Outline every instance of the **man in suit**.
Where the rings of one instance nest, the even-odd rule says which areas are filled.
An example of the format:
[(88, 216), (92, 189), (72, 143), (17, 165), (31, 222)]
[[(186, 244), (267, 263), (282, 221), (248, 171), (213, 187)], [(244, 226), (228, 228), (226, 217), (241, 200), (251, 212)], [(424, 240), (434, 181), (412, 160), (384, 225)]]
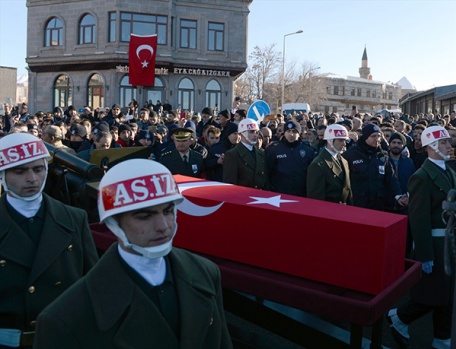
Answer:
[(35, 349), (97, 349), (101, 348), (170, 349), (203, 349), (232, 348), (224, 314), (219, 270), (215, 264), (203, 258), (171, 246), (177, 229), (176, 218), (176, 207), (183, 199), (170, 171), (158, 162), (142, 159), (125, 160), (110, 169), (100, 182), (98, 204), (100, 218), (118, 238), (119, 242), (111, 246), (91, 272), (54, 303), (43, 311), (38, 320)]
[[(433, 348), (440, 349), (451, 349), (451, 326), (453, 302), (454, 270), (455, 266), (451, 266), (453, 272), (451, 276), (444, 273), (444, 245), (446, 224), (442, 221), (442, 203), (446, 198), (449, 191), (456, 188), (456, 173), (444, 164), (450, 157), (451, 148), (450, 137), (447, 130), (440, 126), (433, 126), (425, 129), (421, 136), (421, 141), (427, 152), (428, 156), (421, 167), (411, 177), (408, 184), (410, 196), (408, 211), (411, 232), (414, 242), (412, 257), (422, 263), (422, 278), (411, 291), (410, 299), (398, 308), (390, 310), (388, 314), (388, 319), (394, 337), (400, 346), (406, 348), (409, 343), (409, 337), (408, 327), (412, 322), (426, 314), (432, 311), (434, 332)], [(449, 259), (453, 261), (453, 255)]]
[(348, 162), (340, 155), (346, 150), (346, 142), (349, 138), (347, 130), (343, 125), (334, 124), (327, 127), (324, 134), (325, 146), (311, 164), (308, 169), (307, 178), (307, 197), (309, 198), (352, 205), (352, 193), (351, 189)]
[(169, 169), (172, 174), (179, 174), (192, 177), (201, 178), (204, 160), (202, 155), (190, 148), (194, 141), (192, 134), (193, 134), (193, 130), (186, 128), (174, 128), (171, 132), (171, 137), (175, 145), (175, 148), (162, 154), (159, 161)]
[(266, 169), (264, 151), (254, 146), (258, 141), (259, 126), (253, 119), (247, 118), (238, 123), (238, 132), (241, 137), (241, 141), (232, 149), (226, 152), (223, 161), (223, 182), (259, 189), (267, 189), (268, 185), (267, 176), (264, 169)]
[(99, 260), (88, 224), (86, 211), (64, 205), (43, 193), (46, 180), (48, 167), (47, 160), (50, 156), (42, 140), (28, 133), (14, 133), (0, 139), (0, 177), (5, 193), (0, 200), (0, 348), (13, 347), (30, 348), (33, 344), (33, 338), (38, 314), (88, 271)]

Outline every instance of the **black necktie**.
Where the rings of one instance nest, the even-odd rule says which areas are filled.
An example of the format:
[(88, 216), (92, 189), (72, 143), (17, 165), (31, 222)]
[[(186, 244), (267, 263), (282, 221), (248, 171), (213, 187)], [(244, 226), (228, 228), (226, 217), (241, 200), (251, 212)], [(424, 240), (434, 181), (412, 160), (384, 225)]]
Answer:
[(185, 164), (188, 164), (187, 155), (183, 155), (183, 160)]

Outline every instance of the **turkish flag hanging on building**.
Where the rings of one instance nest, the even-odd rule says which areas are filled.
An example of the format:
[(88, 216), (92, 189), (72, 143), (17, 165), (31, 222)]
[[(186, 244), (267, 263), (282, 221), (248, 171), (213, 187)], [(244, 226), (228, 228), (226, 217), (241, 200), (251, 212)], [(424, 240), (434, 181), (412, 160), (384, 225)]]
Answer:
[(129, 84), (137, 86), (153, 86), (155, 77), (155, 68), (157, 44), (157, 35), (143, 36), (132, 34), (130, 35), (129, 56)]

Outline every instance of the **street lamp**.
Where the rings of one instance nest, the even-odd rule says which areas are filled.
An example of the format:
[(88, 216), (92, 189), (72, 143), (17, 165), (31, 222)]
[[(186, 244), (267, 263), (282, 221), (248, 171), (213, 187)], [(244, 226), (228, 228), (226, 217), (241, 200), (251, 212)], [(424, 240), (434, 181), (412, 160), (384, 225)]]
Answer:
[(284, 35), (283, 42), (283, 47), (282, 74), (282, 95), (281, 97), (282, 107), (284, 103), (285, 80), (285, 75), (284, 77), (285, 71), (285, 40), (287, 36), (303, 33), (303, 30), (298, 30), (298, 31)]

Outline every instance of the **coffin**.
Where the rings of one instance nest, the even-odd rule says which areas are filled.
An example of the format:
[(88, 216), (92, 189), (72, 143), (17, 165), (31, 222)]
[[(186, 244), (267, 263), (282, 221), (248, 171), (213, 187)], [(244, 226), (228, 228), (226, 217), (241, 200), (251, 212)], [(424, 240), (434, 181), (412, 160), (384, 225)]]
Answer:
[[(178, 231), (173, 244), (195, 252), (319, 282), (373, 295), (378, 294), (405, 272), (405, 248), (407, 221), (406, 216), (353, 207), (216, 182), (175, 175), (176, 180), (185, 199), (178, 207)], [(94, 224), (92, 230), (97, 246), (104, 250), (116, 239), (105, 227)]]
[(174, 245), (200, 253), (214, 256), (258, 267), (375, 295), (379, 293), (405, 272), (405, 249), (407, 222), (406, 216), (353, 207), (215, 182), (207, 181), (176, 175), (176, 179), (186, 200), (179, 206), (178, 220), (179, 228), (174, 241)]

